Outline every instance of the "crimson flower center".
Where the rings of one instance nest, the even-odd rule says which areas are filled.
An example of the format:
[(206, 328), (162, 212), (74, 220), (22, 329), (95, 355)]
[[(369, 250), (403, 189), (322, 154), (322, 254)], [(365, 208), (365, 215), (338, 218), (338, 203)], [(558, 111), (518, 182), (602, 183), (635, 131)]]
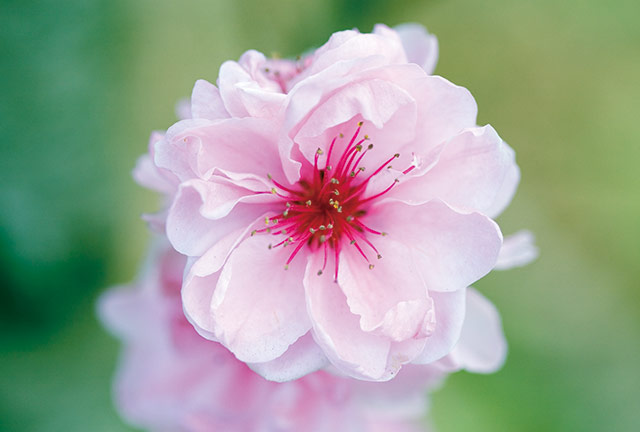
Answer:
[[(270, 245), (269, 249), (289, 246), (293, 249), (285, 264), (285, 270), (305, 245), (315, 251), (320, 251), (324, 254), (323, 267), (317, 271), (319, 276), (326, 268), (328, 259), (332, 254), (335, 262), (334, 277), (337, 281), (340, 253), (344, 247), (353, 247), (364, 258), (370, 269), (374, 268), (369, 256), (383, 258), (371, 240), (376, 237), (388, 235), (367, 226), (363, 220), (371, 203), (391, 190), (399, 180), (395, 179), (386, 189), (372, 195), (366, 196), (367, 186), (372, 178), (386, 168), (391, 168), (390, 164), (399, 154), (391, 156), (369, 175), (361, 163), (374, 146), (368, 143), (369, 137), (365, 135), (359, 139), (363, 122), (359, 122), (356, 130), (341, 155), (333, 151), (337, 140), (345, 137), (341, 134), (332, 140), (328, 150), (324, 167), (319, 167), (319, 159), (325, 152), (319, 148), (315, 154), (312, 175), (299, 181), (294, 187), (287, 187), (268, 176), (274, 185), (270, 192), (283, 199), (282, 213), (265, 220), (265, 228), (255, 230), (250, 234), (265, 233), (276, 236), (280, 241)], [(415, 166), (411, 166), (402, 173), (409, 173)]]

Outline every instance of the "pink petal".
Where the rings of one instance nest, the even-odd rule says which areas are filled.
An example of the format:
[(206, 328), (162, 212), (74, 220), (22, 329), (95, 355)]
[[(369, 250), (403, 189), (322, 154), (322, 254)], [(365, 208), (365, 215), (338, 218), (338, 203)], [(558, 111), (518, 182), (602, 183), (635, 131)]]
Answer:
[(507, 351), (507, 344), (502, 329), (500, 317), (494, 305), (473, 288), (469, 288), (467, 298), (467, 311), (460, 338), (450, 357), (462, 368), (471, 372), (480, 373), (492, 373), (499, 369), (504, 363)]
[[(406, 246), (390, 239), (377, 242), (382, 259), (376, 259), (375, 254), (371, 254), (372, 263), (376, 266), (370, 270), (367, 261), (355, 250), (355, 246), (346, 246), (351, 248), (341, 254), (338, 282), (347, 298), (347, 302), (352, 313), (360, 316), (360, 326), (363, 331), (370, 332), (376, 330), (376, 334), (383, 335), (397, 341), (428, 336), (432, 329), (433, 322), (429, 313), (432, 307), (432, 301), (428, 296), (426, 287), (414, 265), (408, 257), (411, 252)], [(366, 245), (362, 244), (363, 249), (367, 249)]]
[(215, 121), (203, 119), (186, 120), (177, 123), (168, 130), (165, 139), (156, 145), (155, 163), (160, 167), (171, 170), (182, 180), (199, 177), (207, 180), (216, 169), (234, 173), (259, 175), (265, 178), (267, 174), (280, 175), (282, 168), (275, 140), (277, 135), (275, 122), (257, 118), (235, 118)]
[(393, 197), (412, 203), (426, 202), (435, 198), (442, 200), (454, 207), (485, 212), (491, 209), (500, 196), (505, 183), (509, 184), (510, 190), (513, 192), (517, 183), (513, 184), (510, 174), (515, 167), (517, 171), (513, 149), (503, 142), (491, 126), (466, 130), (447, 143), (440, 154), (437, 163), (426, 173), (418, 177), (407, 178), (392, 193)]
[[(261, 74), (256, 73), (256, 63), (265, 64), (264, 55), (255, 51), (249, 51), (243, 55), (242, 62), (251, 68), (247, 70), (242, 64), (231, 61), (226, 62), (220, 67), (218, 82), (222, 99), (227, 110), (233, 117), (269, 117), (277, 114), (285, 100), (285, 96), (274, 82), (259, 80)], [(253, 68), (254, 75), (251, 74)]]
[(370, 380), (384, 380), (390, 377), (387, 368), (387, 359), (391, 344), (388, 339), (365, 332), (360, 327), (360, 318), (349, 310), (346, 299), (339, 286), (333, 282), (329, 274), (317, 275), (318, 268), (322, 268), (322, 259), (321, 254), (312, 254), (304, 278), (304, 284), (306, 292), (307, 307), (313, 324), (314, 339), (323, 349), (333, 364), (342, 371), (353, 377)]
[(261, 363), (252, 363), (248, 364), (251, 369), (266, 379), (271, 381), (280, 382), (295, 380), (320, 369), (328, 365), (328, 360), (321, 348), (316, 344), (310, 332), (296, 341), (284, 354), (272, 361)]
[(364, 34), (351, 30), (333, 33), (328, 42), (314, 52), (313, 61), (310, 66), (305, 72), (307, 76), (330, 68), (337, 63), (346, 62), (353, 64), (351, 73), (362, 70), (362, 66), (373, 67), (375, 65), (365, 61), (373, 57), (376, 66), (391, 64), (397, 64), (406, 63), (406, 58), (399, 37), (393, 32), (384, 35), (378, 34)]
[(438, 57), (438, 43), (437, 38), (433, 35), (428, 33), (422, 25), (410, 23), (406, 23), (394, 27), (402, 42), (403, 47), (407, 56), (408, 61), (420, 65), (428, 74), (432, 74), (436, 65)]
[(167, 218), (167, 236), (176, 250), (188, 256), (200, 256), (228, 233), (235, 230), (249, 226), (258, 216), (265, 213), (269, 207), (270, 194), (256, 194), (245, 189), (236, 187), (232, 183), (220, 178), (213, 178), (208, 182), (193, 180), (181, 184)]
[(413, 140), (416, 126), (416, 103), (408, 92), (392, 83), (377, 79), (370, 79), (345, 86), (327, 99), (304, 121), (294, 140), (307, 160), (312, 162), (318, 147), (326, 151), (332, 139), (341, 133), (346, 136), (337, 142), (334, 154), (341, 154), (341, 150), (347, 145), (360, 120), (365, 121), (359, 139), (366, 134), (370, 137), (370, 142), (377, 146), (375, 151), (371, 151), (363, 161), (363, 165), (372, 172), (385, 161), (402, 149), (403, 145)]
[(188, 119), (192, 118), (191, 102), (188, 98), (183, 98), (176, 103), (175, 110), (176, 117), (180, 120)]
[(502, 235), (496, 223), (482, 214), (476, 213), (465, 214), (457, 212), (441, 201), (432, 201), (418, 205), (411, 205), (398, 201), (387, 200), (372, 209), (367, 217), (367, 225), (388, 233), (388, 237), (383, 238), (376, 244), (385, 242), (387, 238), (404, 243), (411, 252), (410, 257), (430, 291), (453, 291), (465, 288), (488, 273), (495, 265), (502, 242)]
[(434, 292), (430, 293), (434, 302), (436, 325), (434, 333), (427, 340), (423, 352), (413, 359), (412, 363), (419, 364), (429, 364), (449, 354), (459, 339), (465, 317), (465, 305), (466, 289), (461, 289), (453, 292)]
[(505, 270), (516, 267), (521, 267), (528, 264), (533, 261), (538, 257), (538, 249), (535, 245), (535, 237), (529, 230), (522, 230), (505, 238), (495, 267), (496, 270)]
[(214, 326), (211, 308), (211, 303), (214, 291), (220, 276), (220, 272), (202, 276), (194, 275), (193, 268), (196, 258), (190, 258), (185, 269), (186, 276), (181, 291), (182, 302), (185, 316), (199, 334), (206, 339), (217, 341), (214, 331)]
[(165, 134), (160, 132), (154, 131), (150, 137), (148, 145), (149, 153), (144, 155), (139, 158), (133, 171), (133, 177), (136, 182), (143, 186), (168, 195), (175, 193), (179, 180), (174, 174), (167, 170), (157, 167), (154, 163), (155, 144), (164, 139)]
[(205, 80), (197, 80), (194, 86), (191, 97), (191, 116), (194, 118), (202, 118), (212, 120), (224, 119), (229, 117), (229, 113), (226, 110), (217, 87)]
[(402, 84), (405, 88), (410, 89), (410, 93), (418, 103), (418, 119), (415, 142), (412, 151), (417, 155), (422, 157), (429, 154), (432, 149), (459, 133), (464, 129), (476, 126), (477, 106), (475, 100), (467, 89), (455, 85), (440, 76), (427, 76), (422, 79), (404, 82)]
[(274, 239), (268, 235), (256, 235), (245, 240), (234, 250), (223, 268), (211, 302), (216, 337), (242, 361), (254, 363), (271, 361), (281, 356), (293, 343), (310, 329), (311, 325), (305, 308), (304, 289), (302, 282), (306, 261), (302, 252), (290, 263), (288, 271), (283, 268), (291, 251), (284, 247), (280, 247), (269, 250), (268, 246)]

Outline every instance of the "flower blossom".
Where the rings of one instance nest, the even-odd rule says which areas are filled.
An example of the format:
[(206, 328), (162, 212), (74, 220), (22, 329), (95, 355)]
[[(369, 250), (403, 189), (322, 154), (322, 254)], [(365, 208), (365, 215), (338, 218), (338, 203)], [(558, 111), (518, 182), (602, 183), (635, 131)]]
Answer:
[[(504, 237), (493, 219), (509, 204), (520, 178), (513, 151), (490, 126), (476, 126), (477, 105), (469, 92), (432, 73), (437, 56), (437, 41), (421, 27), (407, 24), (394, 30), (379, 24), (370, 35), (348, 30), (333, 34), (326, 44), (297, 61), (268, 59), (256, 51), (247, 51), (238, 62), (223, 63), (216, 86), (200, 79), (191, 95), (190, 117), (153, 136), (149, 155), (141, 160), (135, 175), (140, 183), (164, 193), (171, 205), (153, 222), (164, 227), (171, 245), (187, 258), (182, 286), (183, 310), (199, 334), (226, 347), (240, 360), (271, 381), (292, 380), (330, 365), (344, 375), (371, 381), (388, 381), (406, 364), (430, 364), (442, 359), (485, 373), (500, 366), (506, 351), (497, 315), (489, 302), (467, 287), (491, 271), (498, 261)], [(476, 344), (471, 350), (457, 349), (466, 315), (474, 317)]]
[(99, 310), (102, 320), (125, 344), (115, 385), (116, 401), (120, 413), (132, 424), (150, 430), (163, 430), (249, 432), (345, 431), (416, 432), (422, 430), (419, 423), (427, 407), (425, 390), (439, 383), (446, 367), (414, 368), (402, 372), (398, 379), (388, 383), (369, 383), (336, 376), (324, 371), (318, 371), (298, 380), (285, 383), (276, 383), (266, 380), (251, 370), (219, 344), (202, 338), (187, 321), (182, 312), (180, 290), (184, 258), (165, 245), (156, 244), (141, 280), (131, 286), (111, 290), (100, 299)]

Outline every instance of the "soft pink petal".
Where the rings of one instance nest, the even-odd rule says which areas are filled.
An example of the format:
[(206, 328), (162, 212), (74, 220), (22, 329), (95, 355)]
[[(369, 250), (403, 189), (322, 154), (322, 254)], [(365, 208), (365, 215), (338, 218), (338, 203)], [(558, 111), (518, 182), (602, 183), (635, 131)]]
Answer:
[(234, 117), (244, 117), (248, 116), (259, 117), (269, 117), (277, 114), (285, 100), (285, 96), (275, 81), (262, 79), (262, 74), (257, 72), (256, 68), (265, 64), (264, 54), (252, 50), (244, 54), (241, 63), (230, 61), (225, 62), (220, 69), (218, 81), (221, 96), (227, 111)]
[(156, 145), (155, 161), (158, 166), (172, 171), (182, 180), (197, 178), (208, 179), (215, 169), (243, 174), (247, 173), (266, 177), (267, 173), (278, 175), (282, 170), (275, 139), (277, 135), (274, 122), (257, 118), (245, 118), (241, 119), (226, 119), (215, 121), (203, 119), (186, 120), (177, 123), (167, 131), (166, 138)]
[(229, 114), (226, 110), (217, 87), (205, 80), (197, 80), (194, 86), (191, 97), (191, 116), (194, 118), (203, 118), (213, 120), (228, 118)]
[(363, 331), (374, 331), (395, 341), (401, 341), (412, 338), (427, 337), (432, 330), (433, 323), (431, 313), (432, 303), (427, 294), (427, 289), (410, 257), (410, 249), (401, 243), (388, 239), (376, 243), (382, 258), (378, 259), (364, 242), (360, 242), (363, 249), (370, 253), (371, 263), (376, 266), (370, 270), (367, 262), (352, 245), (345, 246), (347, 250), (341, 254), (338, 282), (347, 299), (351, 312), (360, 316), (360, 326)]
[(222, 270), (211, 304), (216, 337), (241, 360), (247, 362), (267, 362), (280, 357), (293, 343), (310, 329), (311, 325), (305, 308), (304, 289), (302, 282), (306, 261), (302, 252), (290, 264), (288, 270), (283, 269), (291, 251), (283, 247), (267, 249), (274, 239), (269, 235), (256, 235), (245, 240), (234, 250)]
[(394, 27), (402, 42), (403, 47), (407, 56), (408, 61), (420, 65), (428, 74), (432, 74), (436, 65), (438, 57), (438, 43), (437, 38), (433, 35), (428, 33), (422, 25), (411, 23), (406, 23)]
[(497, 200), (505, 182), (510, 182), (510, 172), (516, 167), (513, 150), (502, 140), (491, 126), (466, 130), (449, 141), (444, 147), (435, 166), (421, 176), (408, 178), (395, 188), (392, 194), (395, 198), (412, 203), (426, 202), (432, 199), (440, 199), (454, 207), (485, 212), (491, 208)]
[(262, 363), (250, 363), (248, 364), (251, 369), (268, 380), (278, 382), (283, 382), (295, 380), (324, 367), (328, 365), (328, 360), (322, 349), (318, 346), (309, 332), (296, 341), (283, 355), (271, 361)]
[(429, 364), (443, 357), (449, 353), (459, 340), (465, 317), (465, 305), (466, 289), (461, 289), (454, 292), (436, 292), (430, 293), (434, 302), (436, 325), (434, 333), (427, 340), (422, 353), (413, 359), (412, 363), (419, 364)]
[(181, 185), (174, 201), (169, 211), (166, 230), (167, 236), (176, 250), (188, 256), (197, 256), (201, 255), (232, 231), (249, 226), (258, 216), (264, 214), (270, 206), (263, 203), (268, 199), (268, 194), (256, 195), (246, 191), (246, 195), (240, 196), (234, 195), (235, 191), (219, 195), (213, 192), (221, 190), (220, 183), (192, 180)]
[[(482, 214), (476, 213), (465, 214), (455, 211), (441, 201), (432, 201), (418, 205), (411, 205), (398, 201), (387, 200), (373, 209), (367, 217), (366, 223), (378, 230), (388, 232), (388, 238), (405, 244), (411, 252), (411, 258), (430, 292), (435, 291), (452, 291), (465, 288), (488, 273), (495, 265), (502, 242), (502, 235), (496, 223)], [(387, 239), (383, 236), (378, 243), (383, 243)]]
[(220, 276), (220, 272), (210, 274), (202, 276), (196, 275), (193, 271), (194, 262), (197, 262), (195, 258), (190, 258), (185, 269), (186, 273), (181, 292), (182, 302), (185, 316), (200, 335), (206, 339), (215, 340), (213, 317), (211, 309), (211, 303), (214, 292)]
[[(400, 40), (395, 33), (383, 35), (374, 33), (364, 34), (351, 30), (333, 33), (328, 42), (314, 52), (313, 61), (304, 75), (315, 74), (332, 66), (337, 63), (344, 62), (359, 63), (363, 66), (374, 67), (370, 64), (362, 63), (362, 59), (375, 58), (377, 65), (406, 63), (406, 58)], [(356, 67), (354, 72), (360, 69)]]
[(154, 163), (155, 144), (165, 139), (165, 133), (154, 131), (151, 135), (149, 140), (148, 147), (149, 153), (144, 155), (139, 158), (133, 171), (133, 178), (139, 184), (150, 189), (169, 195), (175, 193), (179, 180), (174, 174), (167, 170), (157, 167)]
[(484, 212), (490, 217), (495, 218), (501, 214), (510, 203), (515, 193), (520, 181), (520, 168), (514, 163), (510, 168), (510, 170), (506, 173), (504, 181), (499, 191), (497, 192), (496, 197), (492, 205)]
[(473, 288), (469, 288), (467, 295), (467, 310), (460, 338), (456, 346), (450, 355), (453, 361), (466, 370), (477, 373), (492, 373), (499, 369), (504, 363), (507, 351), (507, 344), (502, 329), (500, 317), (494, 305)]
[(417, 155), (422, 157), (429, 154), (432, 149), (465, 129), (476, 126), (477, 106), (475, 100), (468, 90), (463, 87), (457, 86), (440, 76), (427, 76), (421, 79), (403, 82), (402, 85), (409, 89), (411, 94), (417, 102), (418, 110), (418, 119), (415, 142), (412, 151)]
[(176, 117), (180, 120), (188, 119), (192, 118), (191, 103), (189, 99), (183, 98), (176, 103), (175, 110)]
[(535, 237), (529, 230), (522, 230), (505, 238), (495, 267), (496, 270), (506, 270), (511, 268), (524, 266), (535, 260), (538, 256), (539, 251), (535, 244)]
[(306, 292), (307, 308), (312, 319), (314, 336), (315, 340), (323, 349), (333, 364), (348, 375), (369, 380), (383, 380), (387, 374), (387, 358), (391, 345), (388, 339), (364, 332), (360, 327), (360, 319), (349, 310), (346, 299), (340, 288), (327, 273), (317, 276), (318, 268), (322, 267), (322, 258), (317, 254), (313, 254), (310, 258), (304, 278)]
[(372, 172), (385, 161), (401, 150), (404, 144), (414, 139), (414, 133), (416, 126), (416, 104), (410, 94), (403, 89), (387, 81), (374, 79), (351, 84), (343, 88), (323, 102), (303, 124), (295, 138), (302, 153), (308, 161), (312, 161), (318, 148), (324, 149), (326, 153), (332, 139), (342, 133), (345, 137), (336, 142), (334, 155), (341, 155), (356, 129), (359, 121), (364, 122), (360, 138), (366, 134), (370, 138), (365, 144), (373, 143), (376, 151), (371, 151), (363, 161), (362, 165)]

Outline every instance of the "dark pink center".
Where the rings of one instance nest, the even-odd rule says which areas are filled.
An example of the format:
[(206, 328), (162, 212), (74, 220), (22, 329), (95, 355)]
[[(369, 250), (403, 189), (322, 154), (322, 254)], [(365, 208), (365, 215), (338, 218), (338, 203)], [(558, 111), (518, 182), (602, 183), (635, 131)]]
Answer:
[[(370, 174), (365, 174), (365, 169), (359, 164), (373, 148), (373, 144), (367, 144), (368, 136), (359, 137), (362, 126), (360, 121), (350, 141), (341, 155), (333, 154), (334, 146), (338, 138), (343, 138), (342, 134), (331, 141), (324, 168), (319, 167), (318, 160), (324, 152), (320, 149), (316, 150), (311, 178), (300, 180), (294, 188), (286, 187), (269, 176), (274, 185), (271, 192), (282, 198), (284, 204), (282, 213), (266, 220), (266, 228), (253, 231), (252, 235), (263, 232), (278, 236), (280, 241), (269, 246), (271, 248), (291, 246), (293, 249), (285, 265), (285, 270), (304, 245), (316, 250), (322, 250), (324, 254), (323, 267), (317, 272), (320, 276), (326, 268), (329, 255), (333, 255), (335, 260), (334, 278), (338, 279), (339, 255), (343, 247), (354, 247), (368, 264), (371, 270), (374, 266), (368, 256), (382, 257), (370, 239), (387, 235), (366, 225), (363, 220), (372, 201), (386, 194), (396, 185), (397, 179), (381, 192), (365, 197), (366, 187), (370, 180), (389, 165), (399, 154), (393, 155)], [(402, 173), (406, 174), (415, 167), (411, 166)]]

